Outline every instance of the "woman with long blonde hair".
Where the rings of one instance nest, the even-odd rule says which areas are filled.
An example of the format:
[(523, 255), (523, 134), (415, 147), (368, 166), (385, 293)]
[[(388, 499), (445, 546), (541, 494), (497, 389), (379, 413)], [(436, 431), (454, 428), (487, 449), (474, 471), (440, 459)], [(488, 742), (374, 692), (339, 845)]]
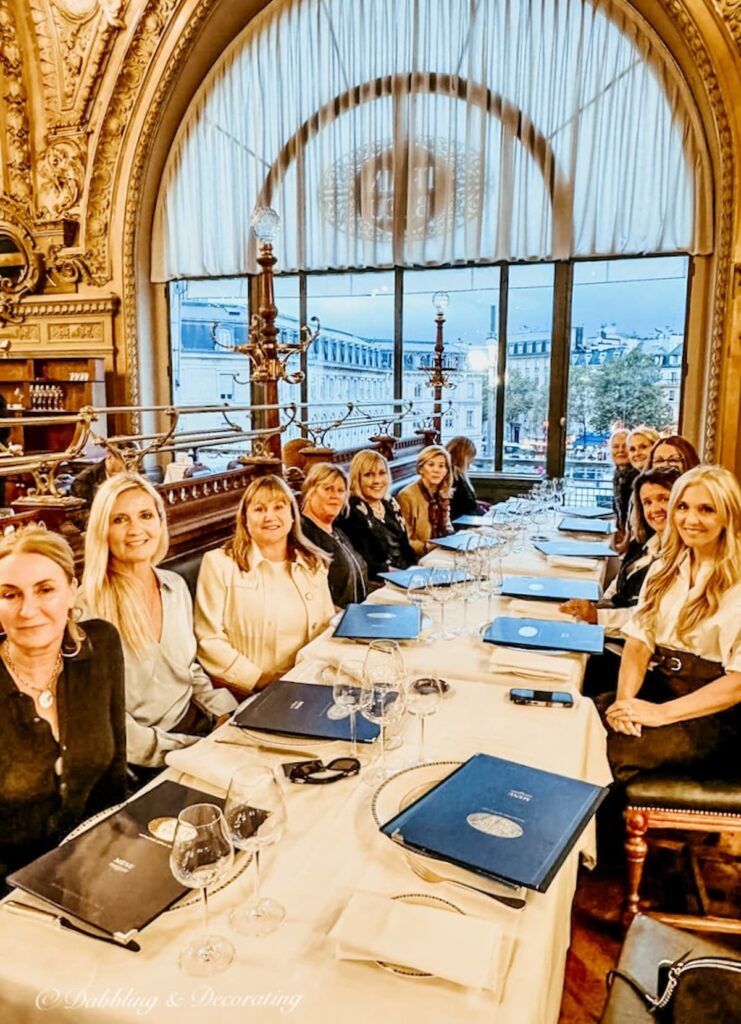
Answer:
[(102, 484), (93, 500), (85, 542), (85, 570), (83, 575), (81, 602), (85, 614), (101, 618), (116, 625), (123, 642), (126, 671), (126, 712), (127, 756), (138, 782), (148, 781), (149, 770), (162, 767), (167, 752), (190, 744), (210, 731), (220, 717), (233, 711), (237, 704), (226, 690), (216, 690), (196, 659), (192, 604), (185, 580), (176, 573), (157, 568), (169, 548), (169, 540), (164, 505), (160, 495), (146, 479), (134, 473), (118, 473)]
[(672, 489), (660, 558), (654, 563), (646, 579), (635, 615), (622, 629), (627, 638), (615, 698), (603, 701), (608, 729), (608, 753), (615, 777), (623, 782), (638, 772), (663, 769), (718, 772), (738, 775), (737, 745), (741, 718), (741, 487), (733, 474), (722, 467), (700, 465), (681, 476)]
[(450, 514), (450, 501), (453, 483), (453, 472), (450, 455), (443, 446), (432, 444), (422, 449), (417, 458), (417, 470), (419, 474), (417, 481), (403, 489), (399, 495), (399, 503), (406, 522), (412, 547), (419, 557), (431, 549), (433, 540), (453, 533)]
[(197, 583), (195, 623), (200, 662), (215, 677), (227, 683), (233, 691), (243, 694), (268, 685), (291, 667), (300, 648), (325, 628), (334, 611), (327, 578), (327, 555), (303, 536), (297, 502), (284, 480), (271, 474), (251, 481), (238, 508), (234, 537), (222, 548), (205, 553)]

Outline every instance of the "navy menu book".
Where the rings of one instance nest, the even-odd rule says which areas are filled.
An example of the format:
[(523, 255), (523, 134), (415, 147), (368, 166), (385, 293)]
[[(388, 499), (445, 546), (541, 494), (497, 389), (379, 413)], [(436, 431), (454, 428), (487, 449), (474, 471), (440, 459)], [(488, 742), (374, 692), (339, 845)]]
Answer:
[(486, 642), (518, 648), (550, 649), (554, 650), (595, 654), (602, 653), (604, 646), (604, 627), (578, 622), (502, 616), (493, 620), (487, 628), (483, 638)]
[[(328, 717), (328, 711), (334, 704), (331, 686), (283, 680), (278, 680), (263, 690), (234, 716), (231, 724), (241, 728), (274, 734), (332, 740), (350, 740), (350, 718), (346, 717), (336, 720)], [(357, 741), (371, 743), (379, 736), (379, 726), (356, 714)]]
[(606, 788), (487, 755), (479, 752), (403, 811), (381, 826), (381, 831), (399, 844), (434, 858), (461, 866), (485, 877), (499, 879), (542, 892), (547, 890), (560, 867), (608, 792)]
[(563, 541), (538, 541), (533, 544), (535, 548), (546, 555), (600, 558), (613, 556), (617, 553), (606, 542), (588, 541), (575, 541), (565, 540)]
[(189, 890), (172, 876), (169, 863), (171, 845), (179, 812), (187, 806), (208, 801), (223, 806), (223, 800), (171, 781), (165, 781), (126, 803), (118, 810), (81, 834), (40, 857), (8, 877), (9, 883), (45, 900), (65, 912), (122, 942), (126, 941)]
[(606, 535), (610, 534), (614, 532), (614, 527), (612, 523), (605, 520), (575, 517), (565, 517), (558, 525), (559, 530), (565, 532), (571, 532), (590, 533)]
[(565, 601), (571, 599), (580, 599), (597, 602), (602, 597), (602, 589), (599, 583), (595, 581), (545, 577), (513, 576), (506, 576), (503, 581), (502, 592), (504, 596), (523, 598), (531, 600), (554, 600)]
[(472, 537), (475, 537), (480, 546), (492, 546), (498, 543), (498, 539), (481, 534), (474, 534), (470, 532), (460, 532), (458, 533), (439, 538), (433, 538), (430, 542), (436, 546), (455, 551), (461, 550), (465, 550)]
[(614, 516), (614, 510), (610, 507), (604, 507), (597, 505), (590, 506), (564, 505), (560, 510), (563, 515), (584, 518), (602, 518)]
[(396, 640), (413, 639), (419, 636), (421, 625), (421, 613), (419, 607), (409, 604), (358, 604), (350, 603), (346, 608), (343, 615), (334, 632), (334, 637), (356, 639), (392, 639)]
[[(435, 571), (434, 567), (415, 566), (409, 569), (377, 573), (379, 577), (400, 588), (407, 590), (414, 578), (415, 582), (413, 589), (419, 589), (426, 586), (431, 575)], [(470, 574), (461, 569), (451, 569), (451, 583), (458, 583), (473, 579)], [(448, 586), (451, 584), (436, 584), (437, 585)]]

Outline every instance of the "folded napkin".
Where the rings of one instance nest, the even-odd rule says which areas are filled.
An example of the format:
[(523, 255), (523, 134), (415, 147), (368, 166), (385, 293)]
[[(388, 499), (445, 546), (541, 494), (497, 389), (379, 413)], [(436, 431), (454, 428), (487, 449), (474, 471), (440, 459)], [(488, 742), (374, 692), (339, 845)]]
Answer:
[(563, 684), (573, 681), (578, 682), (578, 663), (568, 657), (543, 655), (530, 650), (521, 650), (499, 647), (495, 647), (490, 660), (490, 669), (495, 673), (510, 675), (535, 681), (549, 681), (553, 683)]
[(574, 556), (552, 555), (547, 555), (546, 558), (549, 567), (556, 569), (566, 569), (584, 571), (595, 570), (600, 567), (600, 561), (596, 559)]
[(354, 892), (329, 936), (337, 942), (335, 955), (339, 959), (382, 961), (422, 971), (466, 987), (491, 990), (499, 997), (505, 980), (513, 942), (503, 935), (500, 926), (490, 921), (426, 906), (413, 905), (373, 894)]
[(560, 601), (531, 601), (524, 599), (513, 599), (509, 600), (506, 614), (519, 617), (566, 621), (573, 621), (572, 617), (559, 611)]
[[(248, 744), (231, 746), (231, 737), (229, 743), (217, 743), (213, 739), (203, 740), (192, 746), (169, 752), (165, 759), (168, 765), (206, 783), (214, 788), (226, 791), (232, 777), (238, 769), (260, 760), (260, 751)], [(233, 728), (228, 731), (236, 734), (234, 742), (239, 745), (239, 731)]]

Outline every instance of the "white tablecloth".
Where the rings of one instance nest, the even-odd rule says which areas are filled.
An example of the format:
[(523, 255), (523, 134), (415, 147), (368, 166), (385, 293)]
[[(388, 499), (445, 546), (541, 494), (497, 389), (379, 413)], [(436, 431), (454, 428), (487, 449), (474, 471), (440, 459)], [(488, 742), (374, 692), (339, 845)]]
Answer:
[[(283, 902), (288, 920), (271, 936), (254, 940), (230, 934), (227, 912), (252, 890), (251, 867), (211, 900), (212, 931), (231, 935), (237, 959), (228, 971), (209, 979), (193, 980), (178, 972), (178, 949), (201, 928), (198, 907), (168, 911), (142, 932), (139, 955), (0, 912), (0, 1017), (5, 1024), (103, 1022), (111, 1024), (147, 1019), (170, 1022), (295, 1020), (305, 1024), (391, 1024), (447, 1024), (459, 1020), (505, 1024), (553, 1024), (558, 1017), (570, 928), (570, 914), (579, 854), (573, 850), (546, 894), (530, 893), (525, 911), (515, 912), (485, 897), (445, 883), (427, 883), (414, 874), (395, 845), (378, 832), (371, 815), (371, 790), (358, 777), (327, 786), (285, 786), (289, 825), (284, 839), (262, 856), (262, 892)], [(454, 688), (437, 714), (426, 721), (427, 753), (431, 760), (462, 760), (478, 750), (601, 784), (609, 782), (604, 733), (592, 703), (578, 694), (572, 711), (513, 706), (506, 697), (512, 678), (498, 678), (487, 669), (491, 649), (470, 637), (454, 641), (405, 648), (407, 670), (426, 674), (430, 658)], [(491, 994), (467, 990), (441, 980), (403, 978), (369, 963), (336, 960), (328, 935), (352, 892), (358, 889), (388, 895), (427, 893), (448, 899), (466, 913), (495, 920), (514, 941), (514, 955), (500, 1005)], [(194, 748), (194, 768), (226, 756), (276, 766), (296, 755), (250, 751), (218, 744), (212, 736)], [(323, 635), (309, 646), (290, 677), (317, 682), (327, 659), (347, 645)], [(418, 725), (413, 719), (404, 723), (405, 747), (389, 755), (400, 762), (415, 750)], [(578, 845), (587, 855), (593, 854), (593, 830), (590, 825)], [(575, 691), (581, 670), (579, 658), (573, 658)], [(233, 737), (234, 730), (224, 726), (218, 737)]]

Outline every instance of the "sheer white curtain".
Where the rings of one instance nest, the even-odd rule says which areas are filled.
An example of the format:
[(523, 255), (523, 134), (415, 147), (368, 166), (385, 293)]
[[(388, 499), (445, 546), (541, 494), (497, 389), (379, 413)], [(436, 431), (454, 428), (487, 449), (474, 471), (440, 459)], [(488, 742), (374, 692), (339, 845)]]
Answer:
[(156, 211), (152, 261), (154, 281), (193, 276), (231, 276), (256, 270), (248, 222), (255, 205), (271, 205), (281, 214), (281, 229), (275, 244), (281, 270), (452, 264), (460, 261), (540, 259), (682, 251), (705, 253), (712, 247), (709, 166), (704, 141), (685, 88), (673, 63), (647, 27), (619, 3), (601, 0), (278, 0), (253, 21), (215, 66), (185, 116), (165, 168)]

